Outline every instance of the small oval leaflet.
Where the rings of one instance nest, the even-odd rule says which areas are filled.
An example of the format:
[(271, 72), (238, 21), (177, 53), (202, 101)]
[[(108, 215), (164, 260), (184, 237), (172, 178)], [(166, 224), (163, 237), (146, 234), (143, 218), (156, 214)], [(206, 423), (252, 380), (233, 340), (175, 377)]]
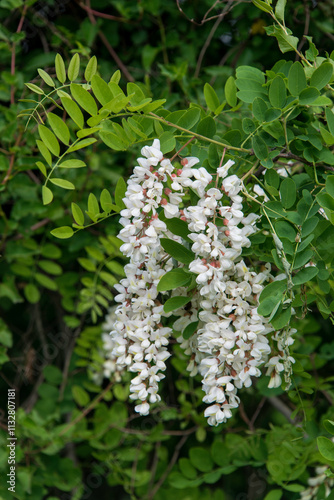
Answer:
[(73, 160), (66, 160), (58, 165), (58, 167), (63, 168), (81, 168), (86, 166), (85, 162), (81, 161), (83, 160), (75, 159), (71, 159)]
[(189, 284), (191, 280), (191, 275), (186, 273), (182, 269), (178, 268), (170, 271), (163, 275), (160, 280), (157, 287), (157, 291), (166, 291), (175, 289), (175, 288)]
[(56, 237), (60, 239), (66, 239), (72, 237), (72, 236), (74, 233), (73, 229), (71, 227), (67, 226), (62, 226), (51, 231), (51, 234)]
[(56, 178), (51, 178), (50, 181), (53, 184), (64, 189), (73, 190), (75, 189), (75, 187), (73, 183), (64, 179)]
[(281, 184), (280, 189), (280, 194), (282, 202), (284, 208), (287, 209), (291, 208), (294, 204), (296, 199), (296, 187), (295, 183), (292, 179), (288, 178), (285, 178)]
[(176, 310), (184, 306), (191, 301), (191, 297), (175, 296), (176, 297), (172, 297), (165, 302), (164, 307), (164, 311), (167, 313), (172, 312), (170, 311)]

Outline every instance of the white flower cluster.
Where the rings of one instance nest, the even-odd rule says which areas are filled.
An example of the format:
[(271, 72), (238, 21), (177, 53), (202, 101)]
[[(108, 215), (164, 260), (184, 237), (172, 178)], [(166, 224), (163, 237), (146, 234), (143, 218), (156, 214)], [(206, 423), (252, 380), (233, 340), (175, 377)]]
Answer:
[[(235, 163), (230, 160), (218, 169), (215, 181), (205, 168), (191, 168), (200, 161), (192, 156), (181, 161), (182, 168), (176, 170), (170, 160), (163, 158), (159, 141), (154, 140), (152, 147), (145, 146), (129, 181), (124, 200), (126, 207), (121, 213), (120, 223), (123, 227), (118, 236), (124, 243), (120, 250), (131, 260), (125, 267), (126, 278), (116, 285), (119, 294), (115, 299), (118, 303), (110, 339), (110, 355), (105, 369), (119, 373), (125, 369), (136, 374), (130, 386), (130, 398), (140, 402), (134, 409), (142, 415), (148, 414), (151, 403), (159, 402), (158, 385), (166, 368), (165, 362), (170, 355), (167, 349), (172, 329), (163, 325), (162, 318), (167, 316), (158, 297), (157, 286), (161, 277), (174, 267), (173, 259), (162, 249), (160, 238), (167, 238), (182, 243), (182, 238), (171, 233), (158, 215), (162, 209), (167, 219), (177, 217), (187, 222), (194, 258), (188, 269), (196, 275), (197, 290), (192, 292), (192, 302), (172, 313), (179, 317), (174, 324), (174, 330), (183, 331), (188, 325), (195, 325), (189, 339), (178, 339), (190, 359), (188, 368), (190, 375), (201, 374), (204, 393), (203, 401), (210, 405), (205, 411), (210, 425), (217, 425), (231, 417), (231, 409), (239, 406), (238, 389), (252, 385), (252, 377), (261, 376), (260, 366), (266, 363), (271, 352), (267, 334), (273, 330), (268, 321), (257, 313), (258, 297), (263, 288), (263, 283), (270, 278), (270, 265), (265, 265), (260, 273), (252, 272), (241, 258), (242, 248), (250, 246), (249, 236), (255, 232), (256, 214), (244, 215), (243, 210), (240, 179), (235, 175), (228, 176), (228, 170)], [(271, 388), (280, 384), (281, 355), (271, 358), (267, 364)], [(188, 188), (197, 193), (199, 199), (197, 205), (181, 207)], [(185, 287), (173, 291), (172, 295), (188, 295)]]
[[(120, 284), (115, 287), (120, 294), (114, 299), (120, 304), (116, 311), (116, 317), (111, 336), (111, 348), (110, 365), (114, 364), (115, 370), (119, 372), (125, 369), (137, 374), (132, 380), (130, 388), (130, 399), (141, 401), (134, 409), (142, 415), (148, 415), (150, 404), (160, 400), (158, 393), (158, 383), (164, 376), (162, 372), (166, 369), (165, 362), (170, 355), (167, 349), (172, 328), (162, 326), (161, 318), (166, 315), (158, 298), (157, 286), (161, 277), (173, 267), (172, 258), (163, 250), (159, 238), (164, 237), (178, 241), (182, 240), (168, 231), (166, 224), (158, 218), (158, 210), (161, 206), (167, 219), (181, 215), (179, 209), (183, 194), (183, 186), (187, 185), (191, 168), (199, 159), (187, 158), (187, 168), (176, 174), (170, 160), (163, 158), (159, 141), (155, 140), (152, 147), (145, 147), (141, 150), (143, 157), (138, 159), (138, 164), (129, 180), (124, 200), (126, 207), (121, 213), (120, 223), (123, 227), (118, 236), (124, 242), (120, 249), (130, 260), (125, 269), (126, 278), (121, 280)], [(172, 185), (171, 189), (166, 186), (168, 180)]]
[(290, 377), (292, 373), (291, 363), (295, 363), (295, 359), (289, 354), (289, 347), (293, 344), (295, 339), (291, 336), (298, 330), (288, 327), (282, 331), (275, 332), (272, 338), (277, 344), (277, 352), (278, 354), (270, 358), (267, 364), (265, 365), (268, 369), (266, 374), (271, 377), (268, 387), (271, 388), (279, 387), (282, 382), (281, 373), (284, 372), (285, 381), (288, 386), (291, 382)]
[(334, 479), (330, 478), (324, 473), (328, 470), (328, 466), (320, 466), (315, 468), (316, 475), (308, 479), (308, 483), (309, 487), (305, 490), (301, 492), (300, 500), (316, 500), (320, 486), (325, 485), (325, 490), (324, 497), (321, 496), (321, 498), (327, 498), (331, 493), (333, 489), (334, 483)]
[[(216, 172), (223, 179), (221, 189), (215, 187), (204, 191), (213, 178), (206, 172), (200, 172), (202, 178), (197, 180), (191, 185), (201, 197), (197, 205), (184, 209), (184, 217), (191, 232), (188, 236), (193, 242), (191, 249), (196, 257), (188, 268), (197, 275), (198, 293), (197, 304), (192, 304), (192, 311), (200, 310), (198, 316), (200, 321), (196, 336), (186, 341), (179, 337), (181, 344), (192, 357), (188, 369), (195, 375), (197, 366), (202, 378), (203, 389), (205, 393), (203, 401), (210, 405), (205, 411), (209, 424), (214, 425), (224, 422), (232, 416), (231, 409), (239, 406), (239, 399), (236, 390), (244, 386), (249, 387), (252, 383), (251, 376), (260, 376), (260, 367), (267, 360), (270, 349), (267, 334), (273, 330), (265, 319), (257, 314), (257, 298), (263, 288), (262, 283), (269, 278), (270, 268), (268, 264), (260, 274), (250, 271), (240, 256), (243, 248), (251, 246), (248, 236), (255, 232), (254, 224), (256, 219), (254, 213), (245, 218), (242, 210), (241, 183), (238, 177), (234, 175), (227, 177), (228, 171), (233, 162), (229, 161)], [(179, 318), (174, 325), (174, 329), (180, 330), (196, 319), (187, 310), (185, 319)]]

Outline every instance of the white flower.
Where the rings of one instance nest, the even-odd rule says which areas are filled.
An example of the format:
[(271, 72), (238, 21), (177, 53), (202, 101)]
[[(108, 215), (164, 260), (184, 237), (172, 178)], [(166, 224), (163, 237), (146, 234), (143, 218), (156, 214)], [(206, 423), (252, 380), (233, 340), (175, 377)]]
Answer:
[(240, 192), (241, 188), (241, 181), (235, 174), (224, 179), (222, 184), (224, 189), (230, 197), (237, 195)]
[(269, 201), (269, 199), (265, 192), (259, 184), (255, 184), (253, 188), (253, 190), (257, 196), (254, 197), (256, 198), (258, 196), (263, 197), (265, 202)]
[(235, 164), (235, 162), (231, 160), (228, 160), (227, 163), (217, 169), (217, 173), (219, 177), (224, 178), (227, 176), (229, 168)]
[(210, 182), (212, 181), (212, 177), (203, 166), (198, 169), (194, 169), (193, 174), (196, 180), (192, 184), (192, 188), (198, 191), (199, 196), (203, 196), (204, 194), (205, 189)]
[(146, 402), (135, 406), (135, 411), (141, 415), (143, 415), (144, 416), (149, 414), (150, 407), (148, 403)]

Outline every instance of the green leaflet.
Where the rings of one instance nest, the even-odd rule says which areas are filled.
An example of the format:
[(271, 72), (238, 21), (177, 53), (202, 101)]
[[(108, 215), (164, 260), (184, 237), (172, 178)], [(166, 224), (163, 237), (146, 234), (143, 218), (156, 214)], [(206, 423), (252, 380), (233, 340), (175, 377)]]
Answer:
[(189, 264), (195, 259), (195, 255), (192, 251), (187, 249), (181, 244), (169, 239), (161, 238), (161, 244), (165, 251), (172, 257), (181, 262), (185, 264)]
[(305, 72), (303, 67), (299, 61), (297, 61), (291, 66), (288, 77), (288, 88), (290, 92), (293, 96), (299, 96), (302, 91), (307, 87)]
[(70, 62), (68, 69), (68, 77), (71, 82), (75, 80), (78, 76), (80, 67), (80, 57), (78, 53), (77, 53), (75, 54), (74, 54)]
[(62, 56), (59, 54), (57, 54), (55, 60), (55, 66), (57, 78), (58, 79), (60, 83), (64, 84), (66, 80), (66, 71), (64, 62)]
[(270, 102), (274, 108), (278, 108), (281, 109), (284, 107), (286, 100), (287, 96), (286, 87), (283, 78), (279, 76), (276, 76), (272, 82), (269, 89), (269, 98)]
[(60, 147), (57, 139), (55, 135), (47, 127), (43, 125), (39, 125), (38, 127), (38, 131), (41, 139), (44, 144), (50, 151), (53, 155), (58, 156), (59, 156), (60, 152)]
[(71, 93), (74, 98), (83, 109), (93, 116), (97, 115), (98, 109), (95, 101), (91, 94), (80, 85), (71, 83), (73, 84), (70, 85)]
[(204, 84), (204, 96), (207, 106), (209, 110), (215, 112), (215, 111), (218, 107), (220, 104), (218, 97), (215, 91), (209, 83)]
[(189, 284), (191, 280), (191, 276), (182, 269), (178, 268), (179, 269), (174, 269), (168, 272), (162, 276), (159, 282), (157, 287), (158, 291), (165, 291), (172, 290), (179, 287)]
[(58, 116), (51, 112), (49, 112), (48, 115), (48, 119), (51, 127), (54, 133), (58, 138), (60, 140), (65, 144), (68, 145), (70, 140), (70, 133), (68, 128), (65, 122)]
[(171, 312), (185, 306), (185, 305), (191, 301), (191, 297), (176, 296), (167, 300), (164, 305), (164, 311), (167, 313)]

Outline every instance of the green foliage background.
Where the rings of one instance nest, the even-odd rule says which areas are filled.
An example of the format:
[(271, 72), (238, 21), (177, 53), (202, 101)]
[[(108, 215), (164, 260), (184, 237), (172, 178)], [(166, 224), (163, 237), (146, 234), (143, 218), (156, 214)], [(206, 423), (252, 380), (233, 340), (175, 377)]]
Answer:
[[(284, 109), (280, 91), (274, 92), (273, 80), (279, 88), (285, 74), (289, 95), (298, 96), (300, 105), (312, 104), (316, 98), (333, 99), (332, 93), (310, 76), (318, 95), (302, 94), (303, 88), (295, 90), (288, 74), (296, 52), (281, 53), (275, 38), (263, 29), (271, 24), (263, 2), (239, 2), (132, 0), (77, 2), (2, 0), (0, 7), (1, 114), (0, 119), (0, 310), (1, 416), (0, 445), (6, 450), (7, 387), (16, 388), (17, 483), (15, 495), (7, 491), (6, 478), (8, 468), (6, 451), (0, 454), (0, 498), (65, 500), (90, 498), (213, 500), (297, 500), (318, 464), (333, 465), (333, 452), (319, 454), (315, 438), (329, 435), (332, 429), (323, 425), (324, 420), (333, 420), (333, 378), (331, 370), (334, 357), (333, 328), (333, 281), (325, 266), (332, 270), (334, 187), (327, 177), (333, 170), (334, 125), (330, 117), (324, 123), (326, 100), (314, 108), (305, 108), (294, 125), (300, 136), (288, 137), (292, 153), (304, 161), (306, 178), (298, 178), (298, 192), (268, 169), (263, 183), (274, 204), (279, 192), (284, 209), (269, 204), (268, 215), (283, 241), (287, 256), (297, 234), (286, 231), (312, 219), (307, 230), (316, 236), (320, 255), (319, 274), (307, 288), (301, 280), (303, 296), (296, 297), (298, 337), (295, 347), (297, 362), (294, 368), (293, 390), (267, 389), (268, 380), (262, 379), (253, 387), (242, 392), (242, 407), (227, 424), (209, 429), (203, 416), (201, 385), (187, 378), (187, 362), (178, 346), (163, 388), (164, 402), (150, 417), (139, 417), (127, 401), (129, 378), (120, 383), (98, 382), (94, 374), (101, 372), (103, 363), (101, 334), (103, 318), (115, 292), (113, 286), (123, 275), (124, 260), (115, 237), (119, 229), (113, 209), (121, 207), (120, 197), (140, 149), (152, 137), (163, 134), (166, 154), (187, 142), (183, 133), (159, 123), (151, 131), (132, 122), (133, 141), (125, 145), (110, 136), (79, 150), (76, 159), (88, 167), (70, 169), (52, 185), (52, 194), (42, 187), (48, 154), (43, 151), (43, 130), (40, 150), (36, 147), (37, 123), (33, 117), (26, 126), (29, 109), (36, 105), (23, 99), (36, 99), (36, 88), (46, 92), (48, 75), (55, 79), (54, 60), (59, 52), (68, 66), (72, 58), (72, 72), (79, 60), (72, 55), (80, 54), (80, 76), (92, 56), (97, 56), (99, 75), (108, 82), (112, 76), (124, 90), (128, 81), (138, 84), (126, 90), (158, 100), (165, 99), (165, 113), (158, 116), (176, 122), (168, 113), (189, 108), (185, 129), (192, 129), (191, 121), (197, 112), (198, 133), (212, 138), (215, 132), (237, 150), (242, 142), (256, 165), (269, 168), (278, 155), (279, 135), (266, 124), (265, 135), (253, 135), (258, 120), (261, 124), (261, 103), (256, 117), (254, 99), (269, 95), (271, 109)], [(297, 49), (315, 58), (312, 46), (302, 35), (311, 36), (322, 58), (332, 54), (334, 34), (332, 1), (288, 1), (285, 21), (299, 40)], [(309, 182), (326, 188), (318, 194), (315, 212), (293, 209), (295, 195), (309, 202), (302, 189)], [(267, 89), (248, 88), (243, 95), (243, 64), (267, 73)], [(73, 223), (72, 218), (80, 229), (84, 210), (88, 209), (91, 226), (70, 239), (57, 239), (50, 232)], [(279, 268), (279, 259), (272, 258), (270, 238), (253, 241), (252, 249), (260, 260), (272, 261)], [(211, 166), (219, 161), (217, 152), (209, 143), (188, 150)], [(326, 212), (330, 221), (313, 222), (320, 205)], [(227, 110), (236, 109), (221, 120), (218, 108), (225, 101)], [(47, 110), (58, 116), (56, 104), (47, 101)], [(325, 481), (314, 498), (325, 498)], [(310, 254), (303, 254), (299, 268), (311, 259)], [(265, 123), (274, 122), (278, 117), (267, 113)], [(241, 166), (237, 174), (246, 175), (250, 167)], [(67, 124), (72, 135), (77, 128), (73, 122)], [(239, 130), (239, 136), (227, 135), (229, 129)], [(47, 113), (39, 106), (38, 110), (44, 122)], [(67, 130), (54, 127), (66, 139)], [(278, 64), (284, 58), (291, 63)]]

